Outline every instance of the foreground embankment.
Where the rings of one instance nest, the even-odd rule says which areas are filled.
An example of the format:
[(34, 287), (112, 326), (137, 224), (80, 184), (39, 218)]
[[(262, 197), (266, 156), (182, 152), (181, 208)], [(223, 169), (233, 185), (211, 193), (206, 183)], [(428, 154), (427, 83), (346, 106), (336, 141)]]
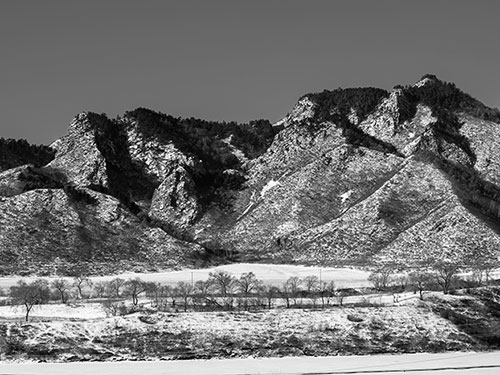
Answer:
[(425, 353), (396, 355), (349, 356), (325, 357), (321, 358), (309, 357), (261, 358), (212, 360), (163, 361), (152, 361), (146, 362), (140, 361), (104, 362), (42, 363), (0, 363), (0, 373), (16, 375), (27, 374), (50, 374), (57, 375), (61, 374), (84, 375), (90, 374), (129, 375), (140, 373), (144, 375), (177, 374), (214, 375), (256, 375), (273, 374), (302, 375), (313, 374), (317, 375), (326, 374), (362, 374), (366, 375), (395, 374), (403, 373), (425, 375), (435, 374), (488, 375), (496, 375), (500, 370), (500, 352), (479, 353), (473, 352), (454, 352), (434, 354)]
[(491, 315), (478, 298), (470, 296), (442, 296), (442, 298), (434, 297), (422, 302), (416, 299), (413, 304), (385, 307), (334, 307), (326, 309), (286, 309), (282, 308), (249, 312), (245, 311), (195, 312), (180, 313), (150, 312), (145, 311), (123, 316), (75, 321), (69, 319), (32, 322), (32, 323), (6, 322), (0, 325), (2, 356), (8, 360), (83, 361), (163, 360), (262, 357), (351, 355), (387, 353), (437, 352), (468, 350), (483, 350), (494, 347), (498, 337), (486, 337), (485, 333), (494, 331), (499, 325), (499, 318)]

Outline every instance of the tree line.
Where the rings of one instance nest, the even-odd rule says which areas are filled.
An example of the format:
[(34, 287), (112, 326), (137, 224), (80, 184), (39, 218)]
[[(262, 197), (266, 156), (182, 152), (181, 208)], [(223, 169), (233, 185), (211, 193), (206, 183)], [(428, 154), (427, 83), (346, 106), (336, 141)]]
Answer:
[[(253, 272), (242, 273), (238, 278), (226, 271), (219, 270), (210, 272), (207, 279), (190, 282), (180, 281), (173, 285), (145, 281), (138, 278), (125, 279), (117, 277), (107, 281), (93, 282), (90, 278), (80, 275), (71, 279), (61, 278), (50, 281), (39, 279), (29, 282), (22, 280), (10, 288), (8, 295), (10, 304), (24, 306), (26, 322), (34, 306), (54, 302), (67, 303), (71, 300), (81, 300), (86, 299), (101, 302), (108, 315), (120, 315), (139, 310), (146, 304), (160, 311), (192, 311), (247, 310), (270, 309), (277, 307), (278, 301), (287, 308), (307, 307), (324, 308), (335, 305), (342, 306), (346, 297), (361, 294), (354, 289), (337, 287), (334, 281), (325, 281), (314, 275), (310, 275), (303, 278), (295, 276), (290, 277), (280, 285), (270, 285), (257, 278)], [(458, 278), (461, 267), (454, 263), (442, 261), (435, 264), (430, 269), (423, 267), (401, 273), (394, 265), (386, 264), (373, 270), (368, 279), (373, 286), (372, 292), (385, 292), (396, 293), (409, 290), (419, 293), (421, 300), (426, 290), (440, 290), (447, 295), (454, 288), (462, 286), (477, 286), (487, 284), (491, 281), (491, 272), (499, 264), (485, 261), (474, 264), (473, 271), (469, 280), (465, 281)]]

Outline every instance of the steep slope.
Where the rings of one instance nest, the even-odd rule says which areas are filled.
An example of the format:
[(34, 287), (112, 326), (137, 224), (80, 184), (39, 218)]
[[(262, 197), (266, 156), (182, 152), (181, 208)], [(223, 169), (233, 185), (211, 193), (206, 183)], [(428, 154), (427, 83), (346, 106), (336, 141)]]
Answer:
[(413, 157), (404, 162), (404, 167), (368, 198), (353, 206), (340, 217), (326, 224), (301, 233), (288, 241), (297, 260), (302, 263), (322, 261), (328, 263), (363, 264), (373, 256), (403, 264), (410, 261), (414, 264), (433, 255), (438, 255), (446, 250), (447, 254), (458, 260), (480, 248), (484, 251), (500, 246), (500, 238), (488, 225), (463, 206), (452, 184), (443, 172), (428, 162)]
[(203, 252), (203, 248), (174, 239), (159, 229), (149, 227), (121, 206), (117, 199), (88, 190), (81, 190), (78, 195), (66, 192), (62, 189), (38, 189), (8, 198), (0, 198), (0, 265), (5, 272), (15, 273), (60, 274), (71, 274), (83, 269), (87, 272), (96, 273), (129, 270), (154, 270), (179, 267), (188, 264), (194, 264)]

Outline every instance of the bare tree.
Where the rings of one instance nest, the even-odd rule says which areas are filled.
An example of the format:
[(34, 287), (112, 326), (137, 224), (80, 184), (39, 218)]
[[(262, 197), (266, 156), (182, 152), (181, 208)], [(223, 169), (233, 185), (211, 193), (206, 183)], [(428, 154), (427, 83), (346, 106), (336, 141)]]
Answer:
[(432, 280), (432, 276), (429, 272), (424, 269), (414, 271), (409, 274), (409, 282), (416, 288), (419, 293), (419, 296), (422, 301), (425, 289), (428, 288)]
[(127, 307), (126, 307), (124, 302), (122, 301), (117, 301), (109, 300), (109, 299), (102, 302), (102, 306), (108, 317), (111, 316), (125, 315), (127, 312)]
[(51, 285), (56, 291), (59, 295), (60, 299), (62, 303), (66, 303), (69, 297), (68, 291), (70, 290), (70, 284), (66, 279), (60, 278), (53, 281), (52, 281)]
[(313, 302), (313, 306), (315, 307), (318, 296), (318, 293), (320, 284), (319, 279), (316, 275), (310, 275), (304, 278), (304, 283), (306, 290), (308, 298)]
[(265, 298), (267, 302), (267, 306), (269, 310), (272, 308), (272, 303), (274, 298), (275, 298), (279, 295), (280, 291), (276, 286), (265, 284), (267, 285), (261, 285), (259, 289), (259, 294), (261, 294)]
[(470, 261), (470, 268), (472, 269), (475, 280), (479, 285), (482, 285), (484, 279), (485, 284), (488, 285), (490, 281), (490, 278), (492, 271), (500, 266), (499, 260), (496, 254), (483, 254), (485, 255), (473, 257)]
[(51, 293), (48, 281), (45, 279), (36, 279), (33, 283), (33, 285), (37, 287), (40, 295), (40, 304), (43, 304), (48, 302), (50, 298)]
[(280, 288), (279, 289), (279, 293), (281, 297), (285, 300), (286, 306), (288, 308), (290, 308), (290, 301), (292, 297), (292, 294), (290, 285), (288, 282), (284, 282)]
[(102, 298), (105, 296), (108, 289), (108, 287), (107, 283), (103, 282), (98, 282), (94, 284), (93, 285), (93, 290), (95, 294), (98, 298)]
[(74, 278), (73, 286), (76, 288), (78, 297), (79, 299), (83, 299), (84, 298), (83, 294), (83, 290), (84, 286), (92, 287), (92, 282), (90, 278), (82, 274), (75, 277)]
[(124, 286), (124, 290), (126, 294), (132, 298), (132, 302), (133, 306), (137, 306), (138, 304), (138, 300), (140, 295), (145, 292), (148, 288), (148, 284), (143, 281), (139, 278), (135, 278), (133, 279), (129, 279), (125, 282)]
[(374, 286), (377, 291), (380, 291), (388, 287), (392, 281), (392, 275), (394, 271), (393, 267), (385, 266), (378, 268), (369, 275), (368, 279)]
[(156, 307), (160, 307), (161, 301), (162, 286), (160, 283), (156, 283), (152, 282), (148, 284), (148, 287), (146, 291), (146, 296), (151, 299), (151, 305)]
[(397, 283), (401, 289), (401, 293), (405, 291), (407, 287), (409, 282), (409, 278), (408, 275), (404, 274), (400, 274), (394, 278), (394, 282), (395, 284)]
[(248, 309), (248, 300), (251, 294), (257, 292), (262, 283), (261, 281), (257, 279), (257, 278), (253, 272), (243, 273), (240, 278), (235, 281), (236, 286), (238, 290), (242, 295), (244, 300), (243, 302), (245, 310)]
[(184, 311), (186, 312), (187, 310), (189, 298), (191, 298), (194, 289), (191, 283), (181, 281), (177, 283), (176, 288), (175, 288), (178, 294), (182, 299), (184, 304)]
[(286, 282), (286, 283), (288, 287), (288, 291), (293, 299), (295, 307), (297, 305), (297, 301), (300, 295), (300, 290), (301, 280), (298, 276), (293, 276), (288, 278)]
[(36, 282), (27, 283), (21, 279), (17, 284), (18, 285), (10, 287), (10, 296), (13, 304), (22, 304), (25, 308), (25, 319), (28, 323), (30, 313), (35, 305), (41, 304), (43, 300), (42, 292)]
[(121, 278), (114, 278), (108, 282), (108, 286), (110, 290), (110, 294), (115, 297), (118, 298), (120, 297), (122, 288), (124, 287), (127, 281)]
[(340, 307), (342, 307), (344, 303), (345, 298), (349, 295), (349, 291), (345, 289), (337, 289), (335, 295)]
[(329, 292), (330, 292), (329, 285), (326, 281), (322, 281), (319, 285), (318, 287), (319, 293), (321, 300), (322, 308), (325, 308), (325, 297), (329, 304), (330, 299), (334, 294), (335, 289), (335, 285), (333, 281), (329, 281), (331, 285), (332, 283), (333, 293), (330, 297)]
[(330, 302), (332, 298), (336, 296), (337, 287), (336, 286), (334, 281), (332, 280), (331, 279), (324, 287), (324, 295), (326, 296), (327, 300), (327, 304), (330, 305)]
[(203, 304), (207, 304), (211, 305), (215, 304), (214, 297), (212, 293), (211, 292), (211, 286), (212, 286), (210, 282), (205, 280), (198, 280), (195, 284), (195, 288), (194, 292), (196, 295), (197, 300), (198, 300), (200, 305)]
[(434, 263), (431, 267), (436, 271), (435, 276), (436, 282), (440, 285), (442, 290), (444, 294), (448, 294), (453, 284), (455, 278), (461, 266), (455, 262), (443, 260), (439, 260)]
[(161, 285), (159, 288), (159, 292), (160, 308), (165, 308), (168, 304), (168, 298), (172, 296), (172, 301), (175, 301), (175, 297), (173, 297), (173, 290), (172, 286), (168, 285)]
[(229, 272), (219, 270), (214, 272), (210, 272), (209, 275), (208, 282), (213, 285), (215, 289), (220, 295), (223, 298), (224, 304), (227, 308), (232, 308), (232, 294), (233, 288), (235, 284), (235, 279)]

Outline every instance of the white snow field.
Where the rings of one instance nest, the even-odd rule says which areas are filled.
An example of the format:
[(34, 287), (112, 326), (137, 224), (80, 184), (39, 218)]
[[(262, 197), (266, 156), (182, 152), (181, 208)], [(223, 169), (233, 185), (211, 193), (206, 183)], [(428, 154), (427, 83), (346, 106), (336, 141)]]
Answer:
[[(218, 270), (223, 270), (228, 272), (237, 277), (246, 272), (252, 272), (260, 279), (266, 283), (276, 285), (280, 285), (290, 277), (295, 276), (302, 278), (311, 275), (315, 275), (323, 281), (334, 281), (337, 287), (348, 287), (355, 288), (369, 286), (371, 285), (367, 279), (370, 272), (356, 269), (324, 267), (325, 268), (293, 265), (260, 264), (246, 263), (240, 263), (204, 269), (186, 269), (178, 271), (171, 271), (156, 273), (125, 273), (117, 275), (97, 277), (92, 277), (93, 282), (108, 280), (118, 277), (126, 279), (138, 277), (145, 281), (150, 281), (168, 284), (174, 284), (180, 281), (189, 281), (206, 280), (209, 273)], [(35, 277), (28, 277), (12, 276), (10, 277), (0, 277), (0, 288), (8, 288), (16, 284), (18, 280), (23, 279), (29, 281), (37, 278)], [(53, 279), (47, 277), (48, 280)]]
[(200, 375), (258, 375), (285, 374), (289, 375), (354, 374), (374, 375), (379, 374), (398, 374), (402, 373), (424, 375), (434, 374), (453, 375), (500, 375), (500, 352), (477, 353), (473, 352), (450, 352), (439, 354), (421, 354), (321, 357), (293, 357), (254, 359), (203, 360), (135, 362), (85, 362), (63, 363), (0, 363), (0, 374), (18, 375), (23, 374), (35, 375), (40, 374), (60, 375), (65, 374), (78, 375), (89, 374), (126, 375), (130, 374), (153, 375), (165, 374)]
[[(106, 313), (101, 303), (85, 302), (87, 303), (53, 304), (35, 305), (30, 313), (30, 318), (39, 318), (60, 320), (63, 319), (79, 319), (83, 320), (92, 319), (106, 318)], [(21, 305), (16, 306), (0, 306), (0, 319), (23, 319), (25, 315), (25, 308)]]

